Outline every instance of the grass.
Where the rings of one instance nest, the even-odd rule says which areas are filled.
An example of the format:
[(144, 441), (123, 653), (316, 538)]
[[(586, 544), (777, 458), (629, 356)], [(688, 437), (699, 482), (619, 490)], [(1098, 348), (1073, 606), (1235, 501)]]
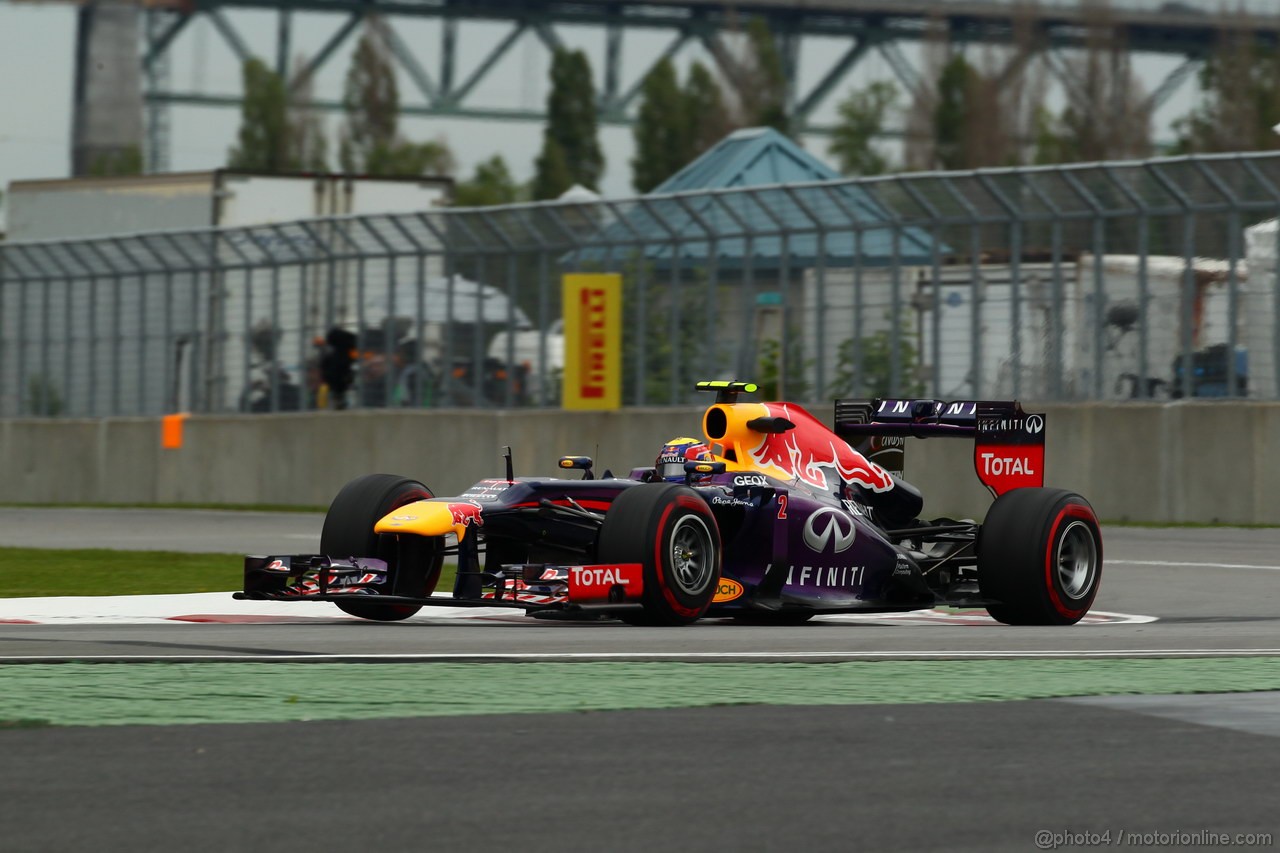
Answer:
[[(201, 593), (238, 590), (243, 586), (243, 555), (89, 549), (67, 550), (17, 548), (0, 548), (0, 598)], [(451, 590), (456, 567), (445, 565), (437, 589)]]
[(187, 593), (225, 591), (241, 588), (243, 573), (243, 556), (231, 554), (184, 553), (155, 551), (136, 552), (101, 549), (60, 550), (0, 547), (0, 597), (92, 596)]
[(12, 720), (0, 719), (0, 730), (7, 729), (21, 729), (42, 728), (51, 727), (53, 723), (45, 719), (16, 719)]

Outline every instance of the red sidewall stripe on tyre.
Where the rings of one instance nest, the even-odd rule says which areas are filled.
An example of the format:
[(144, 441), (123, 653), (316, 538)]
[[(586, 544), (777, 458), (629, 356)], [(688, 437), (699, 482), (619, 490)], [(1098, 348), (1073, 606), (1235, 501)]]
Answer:
[(663, 596), (671, 608), (680, 615), (686, 617), (698, 617), (703, 612), (703, 608), (691, 608), (684, 605), (677, 600), (667, 583), (663, 560), (663, 535), (671, 512), (679, 505), (697, 512), (701, 517), (704, 506), (700, 500), (686, 496), (680, 496), (665, 508), (659, 521), (655, 543), (655, 575)]
[[(1054, 579), (1054, 572), (1056, 560), (1056, 537), (1061, 524), (1067, 516), (1084, 520), (1090, 524), (1091, 536), (1097, 528), (1097, 520), (1090, 508), (1080, 504), (1068, 504), (1058, 514), (1051, 527), (1045, 559), (1045, 579), (1051, 602), (1057, 612), (1065, 618), (1078, 619), (1088, 611), (1092, 599), (1091, 595), (1082, 609), (1072, 609), (1067, 607), (1058, 593)], [(1102, 561), (1101, 541), (1095, 536), (1094, 541), (1097, 561), (1093, 586), (1095, 591), (1100, 578), (1096, 575)]]
[(400, 496), (403, 500), (394, 504), (390, 509), (393, 510), (421, 500), (427, 500), (435, 497), (428, 488), (421, 491), (415, 490)]

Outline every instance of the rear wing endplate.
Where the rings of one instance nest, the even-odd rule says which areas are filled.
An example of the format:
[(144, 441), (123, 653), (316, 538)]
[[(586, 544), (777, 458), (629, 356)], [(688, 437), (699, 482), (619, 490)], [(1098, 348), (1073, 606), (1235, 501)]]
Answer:
[(1042, 413), (1025, 413), (1018, 401), (946, 401), (927, 399), (864, 399), (860, 400), (837, 400), (835, 404), (834, 432), (874, 462), (900, 477), (904, 476), (906, 438), (958, 437), (974, 439), (974, 464), (979, 480), (997, 497), (1015, 488), (1043, 486), (1046, 416)]

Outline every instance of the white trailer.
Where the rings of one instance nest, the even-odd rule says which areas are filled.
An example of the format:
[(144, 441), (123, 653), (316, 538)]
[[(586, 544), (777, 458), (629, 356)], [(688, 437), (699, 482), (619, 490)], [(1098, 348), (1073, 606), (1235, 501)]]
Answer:
[[(1182, 350), (1185, 321), (1193, 351), (1237, 343), (1236, 368), (1248, 378), (1249, 394), (1267, 396), (1275, 385), (1275, 222), (1256, 227), (1249, 236), (1250, 259), (1270, 272), (1271, 287), (1249, 287), (1248, 263), (1198, 258), (1189, 265), (1181, 257), (1149, 256), (1144, 266), (1137, 256), (1107, 255), (1098, 263), (1090, 253), (1053, 263), (1025, 261), (1019, 265), (1016, 287), (1010, 263), (967, 264), (941, 265), (936, 291), (931, 267), (904, 268), (899, 275), (902, 340), (914, 350), (902, 364), (902, 381), (947, 400), (997, 397), (1123, 399), (1138, 396), (1171, 396), (1177, 389), (1174, 364)], [(840, 346), (857, 334), (856, 288), (851, 270), (828, 270), (821, 290), (815, 270), (805, 271), (803, 326), (810, 377), (822, 358), (828, 383), (848, 372), (848, 349)], [(862, 339), (889, 334), (893, 284), (888, 270), (866, 269), (861, 280)]]
[[(1024, 262), (1021, 266), (1016, 312), (1009, 264), (981, 264), (976, 283), (971, 265), (941, 265), (935, 294), (932, 267), (903, 267), (897, 276), (901, 341), (909, 348), (902, 361), (899, 393), (931, 393), (947, 399), (1020, 395), (1026, 398), (1046, 395), (1050, 387), (1050, 342), (1054, 333), (1052, 264)], [(803, 328), (809, 376), (816, 378), (818, 362), (821, 358), (829, 391), (837, 393), (883, 393), (883, 389), (851, 389), (840, 382), (851, 372), (851, 342), (860, 336), (876, 359), (884, 360), (882, 352), (892, 333), (894, 274), (886, 268), (866, 268), (859, 276), (847, 269), (828, 269), (821, 278), (814, 269), (805, 271)], [(1068, 312), (1062, 328), (1063, 385), (1070, 394), (1072, 346), (1076, 330)], [(1077, 298), (1073, 264), (1060, 264), (1063, 307), (1071, 306)], [(864, 369), (883, 374), (886, 365), (863, 365)], [(938, 386), (933, 388), (936, 361)]]
[(421, 212), (447, 205), (452, 197), (452, 179), (440, 177), (406, 178), (374, 178), (327, 174), (269, 175), (223, 169), (123, 177), (12, 181), (6, 194), (8, 241), (51, 240), (120, 235), (144, 232), (273, 224), (335, 215)]
[(1098, 260), (1087, 253), (1079, 259), (1077, 288), (1082, 297), (1077, 301), (1075, 321), (1081, 331), (1076, 359), (1082, 394), (1091, 397), (1100, 383), (1100, 399), (1165, 396), (1178, 392), (1175, 364), (1184, 347), (1184, 326), (1193, 352), (1234, 342), (1237, 346), (1237, 363), (1253, 384), (1256, 358), (1245, 331), (1250, 317), (1249, 265), (1241, 259), (1234, 266), (1222, 259), (1195, 258), (1190, 261), (1177, 256), (1147, 256), (1145, 263), (1136, 255), (1107, 255)]
[(1275, 400), (1280, 394), (1280, 301), (1277, 292), (1280, 287), (1280, 274), (1277, 260), (1280, 256), (1280, 237), (1277, 220), (1269, 220), (1247, 228), (1245, 234), (1246, 256), (1253, 274), (1252, 285), (1245, 300), (1243, 342), (1248, 349), (1250, 361), (1250, 396)]

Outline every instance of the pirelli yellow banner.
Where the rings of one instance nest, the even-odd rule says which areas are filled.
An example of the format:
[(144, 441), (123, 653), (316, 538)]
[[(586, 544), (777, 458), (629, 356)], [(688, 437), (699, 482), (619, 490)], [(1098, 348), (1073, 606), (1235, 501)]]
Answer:
[(568, 274), (563, 277), (563, 291), (565, 354), (562, 401), (563, 408), (574, 410), (598, 410), (619, 408), (621, 400), (621, 275), (612, 274)]

